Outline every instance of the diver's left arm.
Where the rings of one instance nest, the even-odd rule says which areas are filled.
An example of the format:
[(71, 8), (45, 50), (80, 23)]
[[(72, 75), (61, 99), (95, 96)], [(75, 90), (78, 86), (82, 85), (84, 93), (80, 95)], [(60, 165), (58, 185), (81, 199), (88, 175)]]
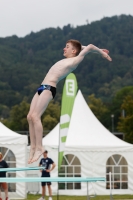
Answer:
[(105, 58), (110, 61), (112, 61), (111, 57), (107, 54), (110, 52), (106, 49), (101, 49), (92, 44), (87, 45), (89, 46), (82, 46), (82, 49), (79, 55), (79, 56), (83, 56), (84, 57), (85, 56), (89, 53), (96, 53), (100, 54), (103, 58)]

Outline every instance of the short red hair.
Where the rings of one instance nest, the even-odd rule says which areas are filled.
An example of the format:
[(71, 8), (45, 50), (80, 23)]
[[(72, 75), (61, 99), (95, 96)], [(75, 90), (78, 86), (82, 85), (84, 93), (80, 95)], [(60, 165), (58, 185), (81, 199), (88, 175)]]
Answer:
[(80, 42), (77, 40), (71, 39), (66, 42), (67, 43), (71, 43), (76, 50), (76, 56), (79, 54), (82, 48), (82, 46)]

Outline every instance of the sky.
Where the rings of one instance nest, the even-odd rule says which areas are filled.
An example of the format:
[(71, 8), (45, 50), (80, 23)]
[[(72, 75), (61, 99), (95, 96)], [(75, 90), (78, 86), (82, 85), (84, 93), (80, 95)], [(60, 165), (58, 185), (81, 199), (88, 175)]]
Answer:
[(69, 23), (75, 27), (79, 25), (83, 25), (87, 23), (87, 20), (90, 24), (93, 21), (99, 20), (105, 17), (111, 17), (111, 16), (124, 14), (129, 15), (129, 14), (133, 16), (133, 0), (0, 0), (0, 37), (4, 37), (9, 36), (16, 35), (19, 37), (23, 37), (26, 35), (31, 33), (31, 31), (36, 32), (46, 28), (52, 27), (56, 28), (57, 26), (61, 28)]

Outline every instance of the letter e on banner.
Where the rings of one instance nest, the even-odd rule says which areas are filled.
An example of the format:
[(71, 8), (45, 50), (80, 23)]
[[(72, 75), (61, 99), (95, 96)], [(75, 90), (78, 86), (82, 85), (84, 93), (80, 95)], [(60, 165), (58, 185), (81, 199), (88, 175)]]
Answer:
[(67, 80), (66, 81), (66, 95), (69, 96), (74, 96), (75, 94), (75, 87), (74, 80), (70, 79), (69, 79)]

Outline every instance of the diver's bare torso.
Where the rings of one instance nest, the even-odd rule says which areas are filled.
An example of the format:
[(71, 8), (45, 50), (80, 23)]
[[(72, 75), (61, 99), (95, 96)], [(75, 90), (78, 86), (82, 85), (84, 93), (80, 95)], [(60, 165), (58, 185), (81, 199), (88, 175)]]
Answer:
[(68, 58), (61, 60), (54, 64), (50, 69), (46, 75), (46, 76), (43, 81), (42, 84), (46, 84), (56, 87), (57, 83), (64, 78), (70, 73), (77, 68), (78, 64), (83, 60), (83, 56), (82, 58), (79, 58), (79, 56), (75, 56), (77, 57)]
[(89, 52), (97, 53), (101, 55), (102, 55), (102, 57), (107, 59), (108, 61), (112, 61), (112, 60), (109, 55), (108, 56), (109, 51), (105, 49), (100, 49), (95, 46), (90, 44), (86, 47), (83, 46), (83, 50), (80, 52), (78, 56), (66, 58), (62, 60), (59, 61), (52, 66), (46, 75), (42, 83), (43, 84), (52, 85), (50, 86), (56, 87), (57, 83), (64, 78), (70, 73), (77, 68), (77, 67), (84, 58)]

